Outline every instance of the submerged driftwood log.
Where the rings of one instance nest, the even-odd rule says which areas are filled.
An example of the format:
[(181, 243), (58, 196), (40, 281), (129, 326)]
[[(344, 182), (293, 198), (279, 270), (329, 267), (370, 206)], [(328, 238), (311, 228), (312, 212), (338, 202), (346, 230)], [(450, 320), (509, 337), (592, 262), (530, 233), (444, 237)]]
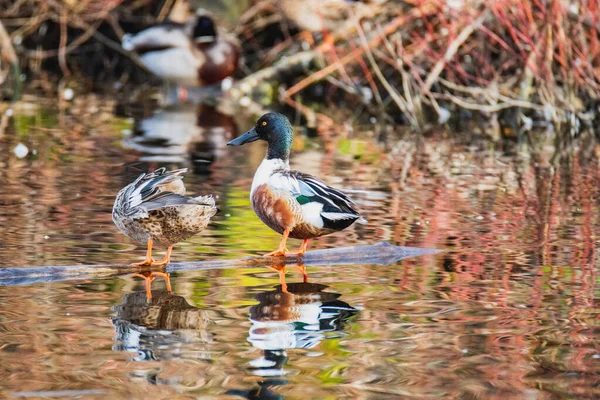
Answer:
[(0, 285), (5, 286), (28, 284), (39, 282), (47, 282), (105, 278), (146, 271), (164, 271), (168, 272), (268, 266), (273, 265), (330, 265), (369, 264), (388, 265), (405, 258), (438, 253), (442, 250), (395, 246), (385, 242), (381, 242), (375, 245), (365, 246), (358, 246), (309, 251), (302, 257), (253, 257), (231, 260), (223, 260), (176, 263), (170, 264), (163, 269), (159, 268), (144, 268), (128, 265), (89, 265), (67, 266), (50, 266), (27, 268), (6, 268), (0, 269)]

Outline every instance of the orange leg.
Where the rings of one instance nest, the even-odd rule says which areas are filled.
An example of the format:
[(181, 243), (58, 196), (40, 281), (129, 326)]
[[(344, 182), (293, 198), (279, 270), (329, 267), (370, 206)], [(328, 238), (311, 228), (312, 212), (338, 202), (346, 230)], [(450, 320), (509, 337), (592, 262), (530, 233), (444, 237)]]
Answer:
[(285, 229), (278, 249), (265, 255), (266, 256), (276, 257), (285, 256), (288, 252), (286, 245), (287, 239), (289, 235), (289, 230)]
[(149, 238), (147, 244), (147, 248), (146, 259), (142, 262), (130, 264), (133, 266), (149, 266), (153, 265), (154, 261), (152, 257), (153, 238)]
[(297, 250), (291, 251), (286, 254), (288, 255), (297, 255), (301, 256), (304, 255), (310, 245), (311, 239), (304, 239), (302, 244), (300, 248)]
[(286, 274), (285, 266), (267, 266), (267, 268), (275, 270), (279, 275), (281, 287), (282, 287), (282, 292), (284, 293), (288, 293), (288, 288), (285, 279), (285, 272)]
[(152, 263), (152, 266), (164, 266), (170, 263), (170, 258), (173, 247), (174, 246), (169, 246), (167, 249), (167, 251), (164, 258), (161, 261), (155, 262)]
[(152, 300), (151, 285), (151, 284), (154, 279), (151, 275), (140, 274), (136, 274), (133, 276), (136, 276), (144, 278), (145, 282), (145, 288), (146, 292), (147, 300)]
[(145, 286), (146, 294), (148, 301), (152, 300), (151, 284), (156, 278), (156, 276), (162, 276), (165, 281), (168, 292), (171, 293), (172, 291), (169, 273), (163, 272), (146, 272), (142, 273), (137, 273), (132, 276), (142, 277), (145, 281)]
[(160, 276), (165, 280), (166, 287), (168, 292), (171, 293), (172, 291), (172, 289), (170, 281), (170, 274), (167, 272), (153, 272), (150, 274)]
[(306, 283), (308, 282), (308, 276), (306, 272), (306, 268), (305, 265), (301, 264), (298, 265), (298, 266), (303, 276), (303, 282)]

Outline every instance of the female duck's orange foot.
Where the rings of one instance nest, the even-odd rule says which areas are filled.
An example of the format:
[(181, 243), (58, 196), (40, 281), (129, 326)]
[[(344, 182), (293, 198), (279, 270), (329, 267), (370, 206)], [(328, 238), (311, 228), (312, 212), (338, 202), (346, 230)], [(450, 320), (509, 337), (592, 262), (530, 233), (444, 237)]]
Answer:
[(154, 265), (155, 261), (152, 257), (153, 238), (149, 237), (147, 243), (147, 251), (145, 260), (141, 262), (131, 264), (131, 266), (137, 266), (141, 267), (150, 266)]
[(170, 258), (173, 247), (171, 246), (169, 246), (163, 260), (157, 262), (155, 261), (154, 260), (151, 266), (165, 266), (169, 264), (170, 262)]

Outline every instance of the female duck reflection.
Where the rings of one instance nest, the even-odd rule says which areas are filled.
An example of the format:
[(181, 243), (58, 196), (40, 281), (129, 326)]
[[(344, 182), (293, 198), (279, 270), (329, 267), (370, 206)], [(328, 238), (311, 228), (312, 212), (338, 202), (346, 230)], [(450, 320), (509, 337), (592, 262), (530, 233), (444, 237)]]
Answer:
[[(208, 347), (213, 340), (208, 328), (210, 321), (218, 317), (214, 311), (201, 309), (191, 306), (184, 297), (175, 295), (171, 291), (169, 276), (161, 273), (153, 272), (146, 272), (146, 291), (129, 293), (123, 296), (121, 303), (112, 309), (117, 313), (112, 318), (112, 322), (115, 327), (117, 344), (113, 345), (113, 350), (138, 353), (133, 359), (137, 361), (185, 358), (186, 352), (180, 345), (187, 343), (195, 343), (194, 356), (198, 358), (199, 345), (205, 345), (206, 354), (200, 353), (199, 358), (209, 360), (211, 356)], [(150, 290), (150, 283), (157, 275), (165, 278), (168, 290)]]
[[(254, 297), (259, 303), (250, 308), (250, 320), (252, 324), (247, 339), (254, 347), (264, 352), (260, 357), (249, 363), (253, 374), (265, 377), (282, 376), (286, 374), (284, 366), (288, 358), (286, 349), (299, 348), (311, 349), (319, 345), (322, 340), (342, 334), (346, 322), (357, 313), (357, 309), (340, 300), (340, 294), (326, 291), (327, 285), (303, 282), (287, 284), (287, 290), (280, 284), (273, 290), (259, 293)], [(191, 306), (184, 297), (175, 295), (167, 290), (152, 290), (149, 301), (147, 292), (138, 292), (127, 294), (123, 297), (121, 304), (114, 308), (116, 314), (112, 319), (117, 335), (116, 339), (120, 343), (113, 346), (113, 350), (137, 352), (136, 361), (176, 358), (185, 358), (186, 354), (180, 345), (186, 343), (206, 344), (206, 361), (211, 358), (209, 347), (213, 340), (209, 328), (209, 321), (219, 319), (216, 309), (201, 309)], [(194, 346), (193, 357), (198, 359), (198, 348)]]

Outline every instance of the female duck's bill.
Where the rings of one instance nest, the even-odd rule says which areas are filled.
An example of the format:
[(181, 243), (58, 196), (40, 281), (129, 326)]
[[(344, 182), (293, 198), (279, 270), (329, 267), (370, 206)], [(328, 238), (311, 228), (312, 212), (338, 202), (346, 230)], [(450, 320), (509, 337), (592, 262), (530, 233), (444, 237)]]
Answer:
[[(262, 116), (254, 127), (239, 137), (230, 141), (227, 145), (238, 146), (261, 139), (268, 142), (268, 146), (266, 156), (254, 175), (250, 196), (253, 209), (262, 222), (278, 233), (282, 234), (282, 240), (278, 249), (267, 256), (304, 255), (311, 239), (345, 229), (355, 222), (366, 222), (356, 210), (353, 202), (342, 192), (326, 184), (314, 176), (290, 169), (288, 160), (292, 143), (293, 129), (287, 118), (279, 113), (269, 113)], [(288, 237), (302, 239), (303, 243), (299, 250), (290, 252), (285, 247)]]

